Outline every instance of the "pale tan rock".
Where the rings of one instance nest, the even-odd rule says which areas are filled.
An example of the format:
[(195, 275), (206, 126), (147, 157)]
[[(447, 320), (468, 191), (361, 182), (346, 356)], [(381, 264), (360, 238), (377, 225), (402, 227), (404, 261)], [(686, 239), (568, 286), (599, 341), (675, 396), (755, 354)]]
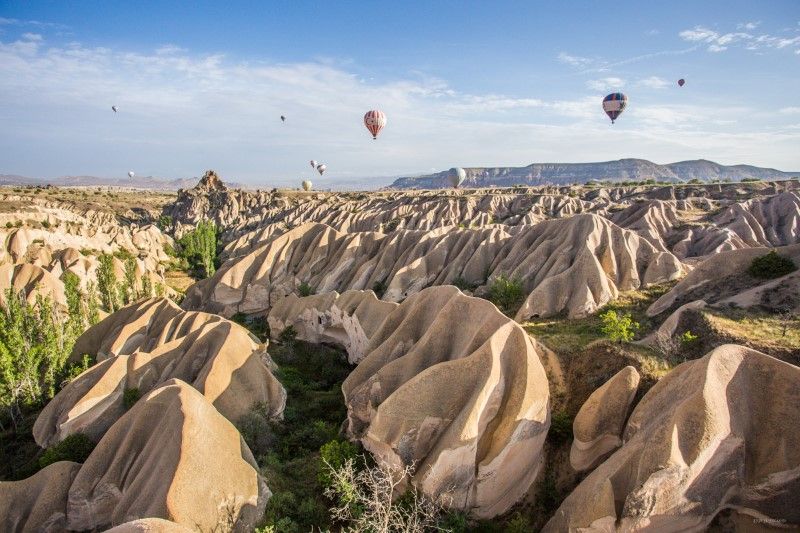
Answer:
[(774, 280), (762, 280), (751, 277), (746, 273), (753, 260), (768, 253), (773, 250), (780, 255), (789, 258), (800, 266), (800, 244), (771, 249), (765, 248), (747, 248), (725, 252), (715, 255), (700, 263), (682, 280), (650, 306), (647, 311), (648, 316), (655, 316), (689, 302), (702, 299), (711, 305), (733, 302), (745, 306), (760, 303), (762, 296), (772, 290), (786, 278), (796, 279), (796, 273)]
[(231, 512), (239, 531), (250, 530), (261, 516), (270, 493), (259, 473), (252, 455), (236, 429), (194, 388), (179, 380), (170, 380), (147, 394), (110, 428), (81, 468), (70, 487), (67, 505), (67, 529), (80, 530), (104, 528), (142, 518), (164, 518), (192, 529), (212, 530)]
[(488, 301), (463, 295), (456, 287), (443, 286), (426, 289), (410, 297), (389, 314), (370, 340), (366, 356), (344, 382), (343, 389), (348, 410), (347, 434), (358, 440), (380, 460), (395, 466), (415, 464), (416, 472), (412, 482), (427, 494), (436, 497), (444, 495), (457, 508), (471, 511), (475, 516), (488, 518), (505, 512), (525, 494), (541, 468), (543, 443), (549, 424), (549, 389), (546, 376), (533, 342), (521, 327), (503, 315)]
[(125, 523), (107, 530), (107, 533), (189, 533), (195, 531), (194, 529), (166, 520), (158, 518), (144, 518)]
[(617, 531), (702, 531), (722, 510), (735, 509), (738, 513), (778, 521), (785, 527), (800, 525), (800, 509), (797, 498), (800, 493), (800, 420), (800, 368), (742, 346), (722, 345), (702, 358), (681, 364), (650, 389), (631, 414), (624, 432), (622, 447), (587, 476), (565, 500), (543, 531), (577, 531), (600, 523), (615, 524)]
[(398, 304), (379, 300), (372, 291), (363, 291), (349, 290), (340, 295), (335, 291), (300, 298), (293, 294), (279, 301), (270, 311), (268, 321), (272, 335), (276, 337), (289, 326), (293, 327), (297, 334), (297, 338), (308, 342), (332, 344), (347, 350), (350, 364), (356, 364), (364, 357), (366, 348), (370, 338), (380, 326), (388, 314), (396, 308)]
[(50, 465), (25, 480), (10, 482), (0, 482), (0, 530), (10, 533), (35, 532), (57, 533), (66, 529), (67, 496), (69, 488), (81, 465), (77, 463), (62, 461)]
[(621, 370), (599, 388), (593, 392), (581, 407), (573, 422), (573, 430), (574, 438), (570, 452), (570, 464), (575, 471), (589, 471), (611, 452), (622, 444), (621, 437), (631, 404), (637, 392), (640, 376), (635, 367), (627, 366)]
[(97, 440), (125, 413), (124, 395), (126, 389), (136, 389), (143, 395), (170, 379), (177, 378), (189, 383), (204, 395), (225, 417), (234, 422), (258, 405), (264, 405), (271, 417), (280, 417), (285, 406), (286, 392), (264, 363), (268, 358), (264, 346), (256, 343), (246, 329), (220, 317), (203, 313), (185, 312), (166, 299), (151, 299), (122, 309), (87, 330), (76, 342), (74, 355), (87, 354), (100, 361), (64, 387), (40, 413), (33, 428), (34, 439), (44, 448), (62, 440), (67, 436), (79, 432)]

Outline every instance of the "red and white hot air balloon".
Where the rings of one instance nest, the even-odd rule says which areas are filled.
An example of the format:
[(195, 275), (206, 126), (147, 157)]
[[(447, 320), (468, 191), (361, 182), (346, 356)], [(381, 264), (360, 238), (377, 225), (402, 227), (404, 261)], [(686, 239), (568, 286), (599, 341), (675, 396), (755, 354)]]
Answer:
[(379, 110), (369, 110), (364, 117), (364, 124), (370, 132), (375, 140), (380, 132), (385, 126), (387, 122), (386, 114)]
[(681, 87), (685, 84), (685, 80), (682, 78), (680, 79), (679, 79), (677, 83)]

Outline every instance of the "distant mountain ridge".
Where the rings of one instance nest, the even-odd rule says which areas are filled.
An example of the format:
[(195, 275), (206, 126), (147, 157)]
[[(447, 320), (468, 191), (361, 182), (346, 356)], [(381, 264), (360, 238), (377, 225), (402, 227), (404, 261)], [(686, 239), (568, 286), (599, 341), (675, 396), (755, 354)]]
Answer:
[[(199, 178), (189, 178), (167, 179), (148, 176), (144, 177), (136, 176), (132, 178), (105, 178), (90, 176), (65, 176), (52, 179), (36, 178), (14, 175), (0, 174), (0, 185), (11, 186), (41, 186), (50, 185), (64, 187), (119, 187), (171, 191), (192, 188), (197, 184)], [(243, 185), (236, 183), (227, 183), (229, 187), (239, 188)]]
[[(651, 180), (679, 183), (697, 179), (706, 182), (714, 180), (740, 181), (746, 179), (777, 180), (800, 176), (800, 172), (786, 172), (775, 169), (744, 165), (727, 166), (706, 160), (683, 161), (664, 165), (641, 159), (623, 159), (614, 161), (590, 163), (537, 163), (522, 167), (489, 167), (465, 168), (467, 175), (463, 187), (502, 187), (520, 184), (529, 185), (561, 185), (594, 181), (610, 181), (615, 182)], [(428, 175), (398, 178), (388, 187), (395, 189), (423, 188), (430, 189), (449, 187), (447, 177), (449, 170)]]

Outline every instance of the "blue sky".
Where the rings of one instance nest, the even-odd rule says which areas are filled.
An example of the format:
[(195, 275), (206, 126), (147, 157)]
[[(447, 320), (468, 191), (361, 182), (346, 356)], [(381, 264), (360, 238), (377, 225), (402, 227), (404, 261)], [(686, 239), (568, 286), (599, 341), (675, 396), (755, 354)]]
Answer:
[[(0, 172), (43, 177), (74, 175), (122, 176), (133, 168), (140, 176), (191, 177), (213, 167), (226, 179), (258, 185), (293, 184), (310, 175), (309, 158), (326, 162), (329, 169), (317, 186), (384, 183), (360, 178), (404, 175), (461, 166), (515, 166), (538, 162), (577, 162), (639, 157), (662, 163), (703, 157), (728, 164), (748, 163), (800, 172), (800, 1), (630, 2), (372, 2), (1, 2), (0, 12)], [(620, 89), (630, 96), (630, 107), (612, 127), (599, 106), (603, 95)], [(364, 111), (376, 107), (386, 111), (390, 123), (375, 143), (361, 123)], [(682, 76), (688, 82), (680, 90), (674, 82)]]

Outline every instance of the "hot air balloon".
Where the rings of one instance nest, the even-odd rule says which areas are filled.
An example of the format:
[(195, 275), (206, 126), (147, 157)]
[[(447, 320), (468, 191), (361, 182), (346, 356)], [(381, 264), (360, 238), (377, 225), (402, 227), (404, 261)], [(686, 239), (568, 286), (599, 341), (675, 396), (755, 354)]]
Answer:
[(387, 122), (386, 114), (379, 110), (371, 110), (366, 113), (364, 117), (364, 124), (370, 132), (375, 140), (380, 132), (385, 126)]
[(681, 87), (685, 84), (685, 80), (682, 78), (680, 79), (679, 79), (677, 83)]
[(282, 122), (285, 122), (286, 118), (284, 115), (281, 115), (280, 118)]
[(457, 188), (462, 184), (466, 177), (466, 173), (463, 168), (457, 167), (450, 170), (447, 177), (449, 181), (453, 188)]
[(129, 178), (131, 178), (132, 179), (135, 175), (134, 171), (129, 171), (128, 174)]
[(302, 184), (302, 189), (305, 191), (309, 191), (311, 190), (313, 185), (311, 181), (307, 180), (303, 180), (301, 186)]
[(316, 169), (318, 162), (315, 160), (310, 160), (309, 162), (311, 167), (314, 169)]
[(613, 124), (618, 117), (625, 109), (627, 105), (627, 96), (622, 93), (616, 92), (618, 93), (612, 93), (606, 96), (603, 101), (602, 104), (603, 109), (609, 117)]
[(318, 164), (316, 167), (316, 170), (320, 173), (318, 174), (323, 175), (327, 168), (325, 164)]
[(111, 107), (114, 112), (116, 113), (118, 111), (118, 107), (114, 105)]

